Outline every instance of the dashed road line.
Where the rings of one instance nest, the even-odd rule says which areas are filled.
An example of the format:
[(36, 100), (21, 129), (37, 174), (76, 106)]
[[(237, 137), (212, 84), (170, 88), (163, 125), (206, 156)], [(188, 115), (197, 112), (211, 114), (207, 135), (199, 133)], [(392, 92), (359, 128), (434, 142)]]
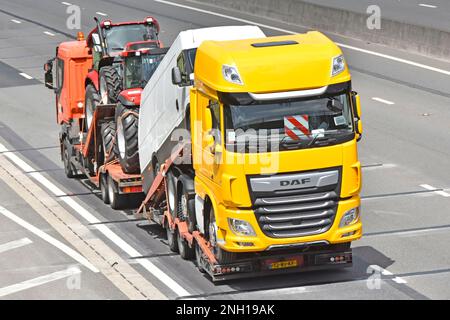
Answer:
[(390, 281), (391, 280), (397, 283), (398, 284), (407, 284), (407, 281), (400, 277), (396, 276), (391, 272), (389, 270), (385, 269), (378, 265), (372, 265), (368, 267), (380, 273), (382, 275), (391, 277)]
[(23, 239), (13, 241), (3, 244), (0, 245), (0, 253), (2, 253), (15, 249), (31, 244), (32, 242), (31, 240), (27, 238), (23, 238)]
[(18, 20), (14, 19), (11, 19), (10, 21), (17, 24), (21, 24), (22, 22)]
[(437, 9), (436, 8), (438, 7), (435, 5), (426, 4), (420, 3), (422, 4), (417, 4), (422, 7)]
[(427, 184), (423, 184), (419, 186), (425, 189), (431, 191), (435, 191), (433, 192), (444, 197), (450, 197), (450, 194), (446, 192), (441, 189), (439, 189)]
[(54, 246), (93, 272), (98, 274), (99, 270), (91, 264), (87, 259), (71, 248), (34, 226), (29, 223), (11, 212), (4, 207), (0, 206), (0, 213), (7, 218), (21, 226), (40, 238), (45, 241)]
[(95, 13), (101, 16), (108, 16), (108, 14), (101, 12), (97, 12)]
[(68, 2), (62, 2), (60, 3), (67, 6), (71, 6), (72, 4)]
[(43, 33), (49, 36), (53, 36), (51, 37), (55, 36), (55, 34), (48, 31), (44, 31)]
[(390, 105), (394, 105), (395, 103), (391, 101), (376, 97), (373, 97), (372, 100), (385, 104)]
[(33, 79), (33, 77), (27, 74), (22, 72), (23, 73), (19, 73), (19, 75), (29, 80)]
[[(215, 16), (258, 26), (265, 28), (290, 34), (296, 34), (299, 32), (296, 32), (268, 25), (245, 19), (235, 17), (211, 11), (177, 3), (164, 0), (152, 0), (155, 2), (173, 6)], [(364, 49), (341, 43), (336, 42), (337, 45), (344, 48), (375, 56), (397, 62), (413, 66), (419, 68), (439, 73), (450, 76), (450, 71), (415, 62), (413, 61), (373, 51)]]
[(0, 297), (2, 297), (23, 291), (28, 289), (46, 284), (52, 282), (73, 276), (81, 273), (81, 270), (77, 267), (72, 267), (65, 270), (56, 272), (25, 281), (12, 285), (6, 287), (0, 288)]

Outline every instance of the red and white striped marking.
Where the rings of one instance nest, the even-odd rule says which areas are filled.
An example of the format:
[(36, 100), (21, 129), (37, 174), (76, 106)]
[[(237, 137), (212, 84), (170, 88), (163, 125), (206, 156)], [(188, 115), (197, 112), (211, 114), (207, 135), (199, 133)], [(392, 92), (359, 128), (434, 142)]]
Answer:
[(299, 115), (297, 116), (289, 116), (284, 118), (285, 134), (291, 139), (296, 141), (307, 138), (311, 135), (309, 128), (309, 115)]

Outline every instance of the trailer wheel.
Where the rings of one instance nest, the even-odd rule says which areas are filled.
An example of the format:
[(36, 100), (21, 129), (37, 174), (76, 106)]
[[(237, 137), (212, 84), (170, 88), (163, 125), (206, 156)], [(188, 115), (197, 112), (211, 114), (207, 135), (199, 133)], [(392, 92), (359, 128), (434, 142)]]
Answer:
[(200, 246), (197, 242), (198, 241), (194, 241), (195, 247), (195, 253), (196, 257), (195, 262), (198, 269), (200, 273), (205, 273), (206, 271), (203, 266), (203, 253)]
[(117, 103), (119, 95), (122, 90), (122, 83), (121, 78), (116, 67), (110, 66), (105, 66), (100, 69), (99, 78), (99, 86), (100, 96), (102, 104), (112, 104)]
[(117, 158), (118, 150), (117, 152), (116, 133), (116, 124), (112, 121), (108, 121), (110, 122), (103, 123), (101, 127), (102, 138), (102, 142), (104, 158), (104, 163), (107, 163)]
[(188, 227), (188, 231), (192, 234), (195, 230), (196, 226), (195, 207), (195, 200), (189, 193), (186, 189), (182, 182), (180, 183), (177, 192), (176, 212), (180, 220), (186, 222)]
[(107, 174), (101, 174), (100, 179), (100, 186), (102, 199), (105, 204), (110, 204), (110, 201), (108, 187), (108, 181)]
[(70, 156), (69, 150), (67, 146), (67, 142), (64, 142), (62, 147), (63, 149), (63, 160), (65, 173), (68, 179), (69, 178), (75, 178), (76, 176), (76, 170), (70, 160)]
[(236, 258), (236, 253), (226, 251), (219, 247), (217, 240), (217, 227), (214, 210), (211, 204), (209, 221), (208, 228), (208, 235), (210, 243), (213, 248), (213, 251), (217, 261), (219, 264), (223, 264), (232, 263)]
[(195, 248), (192, 248), (190, 247), (188, 242), (183, 238), (179, 232), (178, 231), (177, 239), (178, 243), (178, 247), (181, 258), (186, 260), (190, 260), (194, 258), (195, 254)]
[(166, 176), (167, 187), (168, 195), (167, 193), (168, 204), (168, 208), (171, 215), (174, 220), (177, 216), (176, 212), (177, 208), (176, 203), (177, 196), (176, 183), (176, 179), (174, 175), (171, 171), (169, 171)]
[(178, 233), (176, 229), (175, 230), (171, 230), (169, 225), (166, 221), (166, 231), (168, 243), (170, 250), (174, 252), (178, 252), (179, 248), (178, 247), (178, 242), (177, 237), (178, 239)]
[(117, 210), (121, 209), (125, 207), (126, 201), (126, 195), (123, 195), (119, 194), (118, 190), (118, 186), (116, 182), (114, 181), (110, 175), (108, 175), (107, 183), (108, 187), (108, 195), (110, 203), (112, 209)]
[(138, 136), (139, 112), (138, 108), (127, 108), (120, 103), (116, 107), (116, 117), (117, 133), (116, 133), (120, 164), (125, 173), (134, 174), (140, 172), (139, 153)]
[(86, 132), (88, 131), (92, 123), (93, 118), (95, 110), (100, 101), (100, 97), (97, 91), (93, 85), (89, 84), (86, 88), (85, 101), (85, 128)]

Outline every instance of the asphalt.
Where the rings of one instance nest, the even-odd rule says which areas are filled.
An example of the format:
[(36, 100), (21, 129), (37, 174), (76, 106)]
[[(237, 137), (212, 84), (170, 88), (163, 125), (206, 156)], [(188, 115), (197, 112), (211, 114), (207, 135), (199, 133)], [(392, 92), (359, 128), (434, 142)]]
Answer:
[[(54, 95), (42, 85), (42, 64), (54, 54), (55, 46), (77, 32), (66, 28), (66, 5), (54, 0), (30, 1), (23, 0), (11, 1), (0, 0), (0, 142), (69, 195), (121, 238), (187, 291), (189, 297), (211, 299), (449, 299), (450, 259), (447, 246), (450, 236), (449, 198), (444, 195), (450, 191), (450, 128), (450, 100), (449, 75), (370, 53), (375, 52), (443, 70), (450, 70), (450, 65), (444, 62), (346, 38), (330, 35), (338, 42), (367, 51), (343, 48), (352, 70), (354, 88), (361, 94), (363, 107), (364, 137), (359, 146), (360, 158), (363, 164), (363, 208), (364, 238), (354, 243), (355, 265), (349, 270), (318, 272), (235, 281), (216, 285), (197, 271), (193, 263), (185, 261), (170, 253), (162, 229), (145, 221), (135, 221), (130, 212), (115, 211), (104, 205), (97, 194), (80, 181), (65, 178), (58, 152), (58, 127), (55, 121)], [(153, 14), (162, 26), (161, 39), (169, 45), (181, 30), (217, 25), (239, 25), (244, 23), (208, 13), (177, 7), (177, 3), (263, 24), (277, 29), (263, 28), (268, 35), (283, 33), (280, 29), (303, 32), (301, 28), (265, 19), (233, 13), (187, 1), (154, 1), (76, 0), (82, 9), (82, 30), (88, 32), (93, 26), (92, 13), (101, 12), (114, 20), (136, 20)], [(33, 243), (0, 254), (0, 289), (64, 269), (77, 263), (0, 215), (0, 245), (28, 237)], [(80, 267), (82, 272), (82, 290), (67, 289), (65, 278), (1, 298), (55, 298), (122, 299), (126, 296), (103, 276)], [(92, 235), (112, 248), (138, 272), (172, 300), (186, 297), (175, 293), (167, 283), (153, 274), (82, 218), (79, 213), (60, 201), (60, 205), (92, 230)], [(0, 204), (35, 226), (72, 246), (62, 238), (13, 190), (0, 181)], [(370, 266), (378, 266), (384, 269), (378, 290), (370, 286), (372, 278)], [(425, 184), (436, 188), (440, 193), (424, 189)], [(372, 99), (379, 98), (395, 103), (389, 105)], [(25, 73), (35, 79), (26, 79), (18, 73)], [(56, 35), (49, 37), (45, 30)], [(23, 23), (14, 23), (11, 18)]]
[(327, 7), (342, 9), (359, 13), (367, 13), (368, 7), (376, 4), (380, 9), (382, 19), (386, 19), (433, 28), (445, 31), (450, 31), (450, 3), (445, 0), (405, 0), (401, 1), (383, 0), (302, 0)]

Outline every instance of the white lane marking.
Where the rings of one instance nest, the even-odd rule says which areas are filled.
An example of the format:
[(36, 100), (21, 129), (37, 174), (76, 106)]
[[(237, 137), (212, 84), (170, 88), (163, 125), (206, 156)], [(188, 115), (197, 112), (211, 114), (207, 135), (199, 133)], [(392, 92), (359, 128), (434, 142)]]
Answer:
[[(57, 196), (69, 206), (89, 223), (100, 223), (101, 221), (85, 209), (72, 198), (55, 185), (16, 155), (8, 150), (4, 145), (0, 144), (0, 151), (13, 163), (31, 176), (52, 193)], [(179, 284), (151, 262), (147, 259), (136, 259), (139, 264), (179, 296), (190, 296), (191, 294)], [(111, 241), (131, 257), (143, 256), (142, 254), (132, 247), (116, 234), (110, 230), (106, 225), (97, 224), (93, 226)]]
[(11, 22), (18, 24), (21, 24), (22, 22), (18, 20), (14, 19), (11, 19)]
[[(281, 28), (271, 26), (266, 24), (258, 23), (254, 21), (234, 17), (207, 10), (197, 8), (168, 1), (162, 0), (153, 0), (153, 1), (164, 4), (178, 7), (207, 14), (216, 16), (228, 19), (245, 23), (259, 26), (265, 28), (290, 34), (296, 34), (299, 33)], [(352, 46), (337, 42), (336, 44), (341, 47), (360, 52), (380, 57), (386, 59), (406, 64), (420, 68), (450, 76), (450, 71), (415, 62), (413, 61), (396, 57), (369, 50), (364, 49)]]
[(31, 240), (27, 238), (23, 238), (23, 239), (13, 241), (3, 244), (0, 245), (0, 253), (5, 253), (3, 252), (9, 251), (14, 249), (19, 248), (32, 243), (32, 241)]
[(364, 171), (370, 171), (384, 169), (388, 169), (395, 168), (398, 166), (395, 164), (385, 163), (387, 164), (376, 165), (370, 166), (362, 166), (361, 170), (362, 169)]
[(372, 100), (383, 103), (384, 104), (390, 105), (394, 105), (395, 103), (391, 101), (386, 100), (381, 98), (375, 97), (373, 97)]
[(393, 278), (391, 280), (399, 284), (405, 284), (408, 282), (402, 278), (396, 276), (391, 272), (390, 271), (383, 268), (378, 265), (370, 265), (370, 267), (371, 269), (380, 273), (385, 276), (389, 276)]
[(67, 6), (71, 6), (72, 4), (68, 2), (62, 2), (60, 3)]
[(18, 74), (25, 78), (29, 80), (33, 79), (34, 78), (29, 75), (25, 73), (20, 73)]
[(101, 12), (97, 12), (95, 13), (101, 16), (108, 16), (108, 14)]
[(76, 267), (73, 267), (66, 270), (53, 273), (32, 279), (28, 280), (12, 285), (6, 287), (0, 288), (0, 297), (2, 297), (42, 285), (62, 279), (76, 275), (81, 273), (80, 269)]
[(421, 187), (428, 190), (432, 191), (436, 190), (437, 191), (433, 192), (444, 197), (450, 197), (450, 194), (446, 192), (441, 190), (437, 190), (438, 189), (430, 185), (426, 184), (423, 184), (419, 186)]
[(435, 5), (426, 4), (420, 3), (422, 4), (418, 4), (419, 6), (429, 8), (434, 8), (434, 9), (438, 7)]
[(407, 281), (400, 277), (396, 277), (392, 279), (393, 281), (399, 284), (406, 284), (407, 282)]
[(37, 228), (11, 212), (4, 207), (0, 206), (0, 213), (9, 219), (31, 232), (45, 241), (59, 249), (92, 271), (98, 274), (99, 270), (91, 264), (87, 259), (71, 248)]
[(44, 31), (43, 33), (49, 36), (55, 36), (55, 34), (48, 31)]

